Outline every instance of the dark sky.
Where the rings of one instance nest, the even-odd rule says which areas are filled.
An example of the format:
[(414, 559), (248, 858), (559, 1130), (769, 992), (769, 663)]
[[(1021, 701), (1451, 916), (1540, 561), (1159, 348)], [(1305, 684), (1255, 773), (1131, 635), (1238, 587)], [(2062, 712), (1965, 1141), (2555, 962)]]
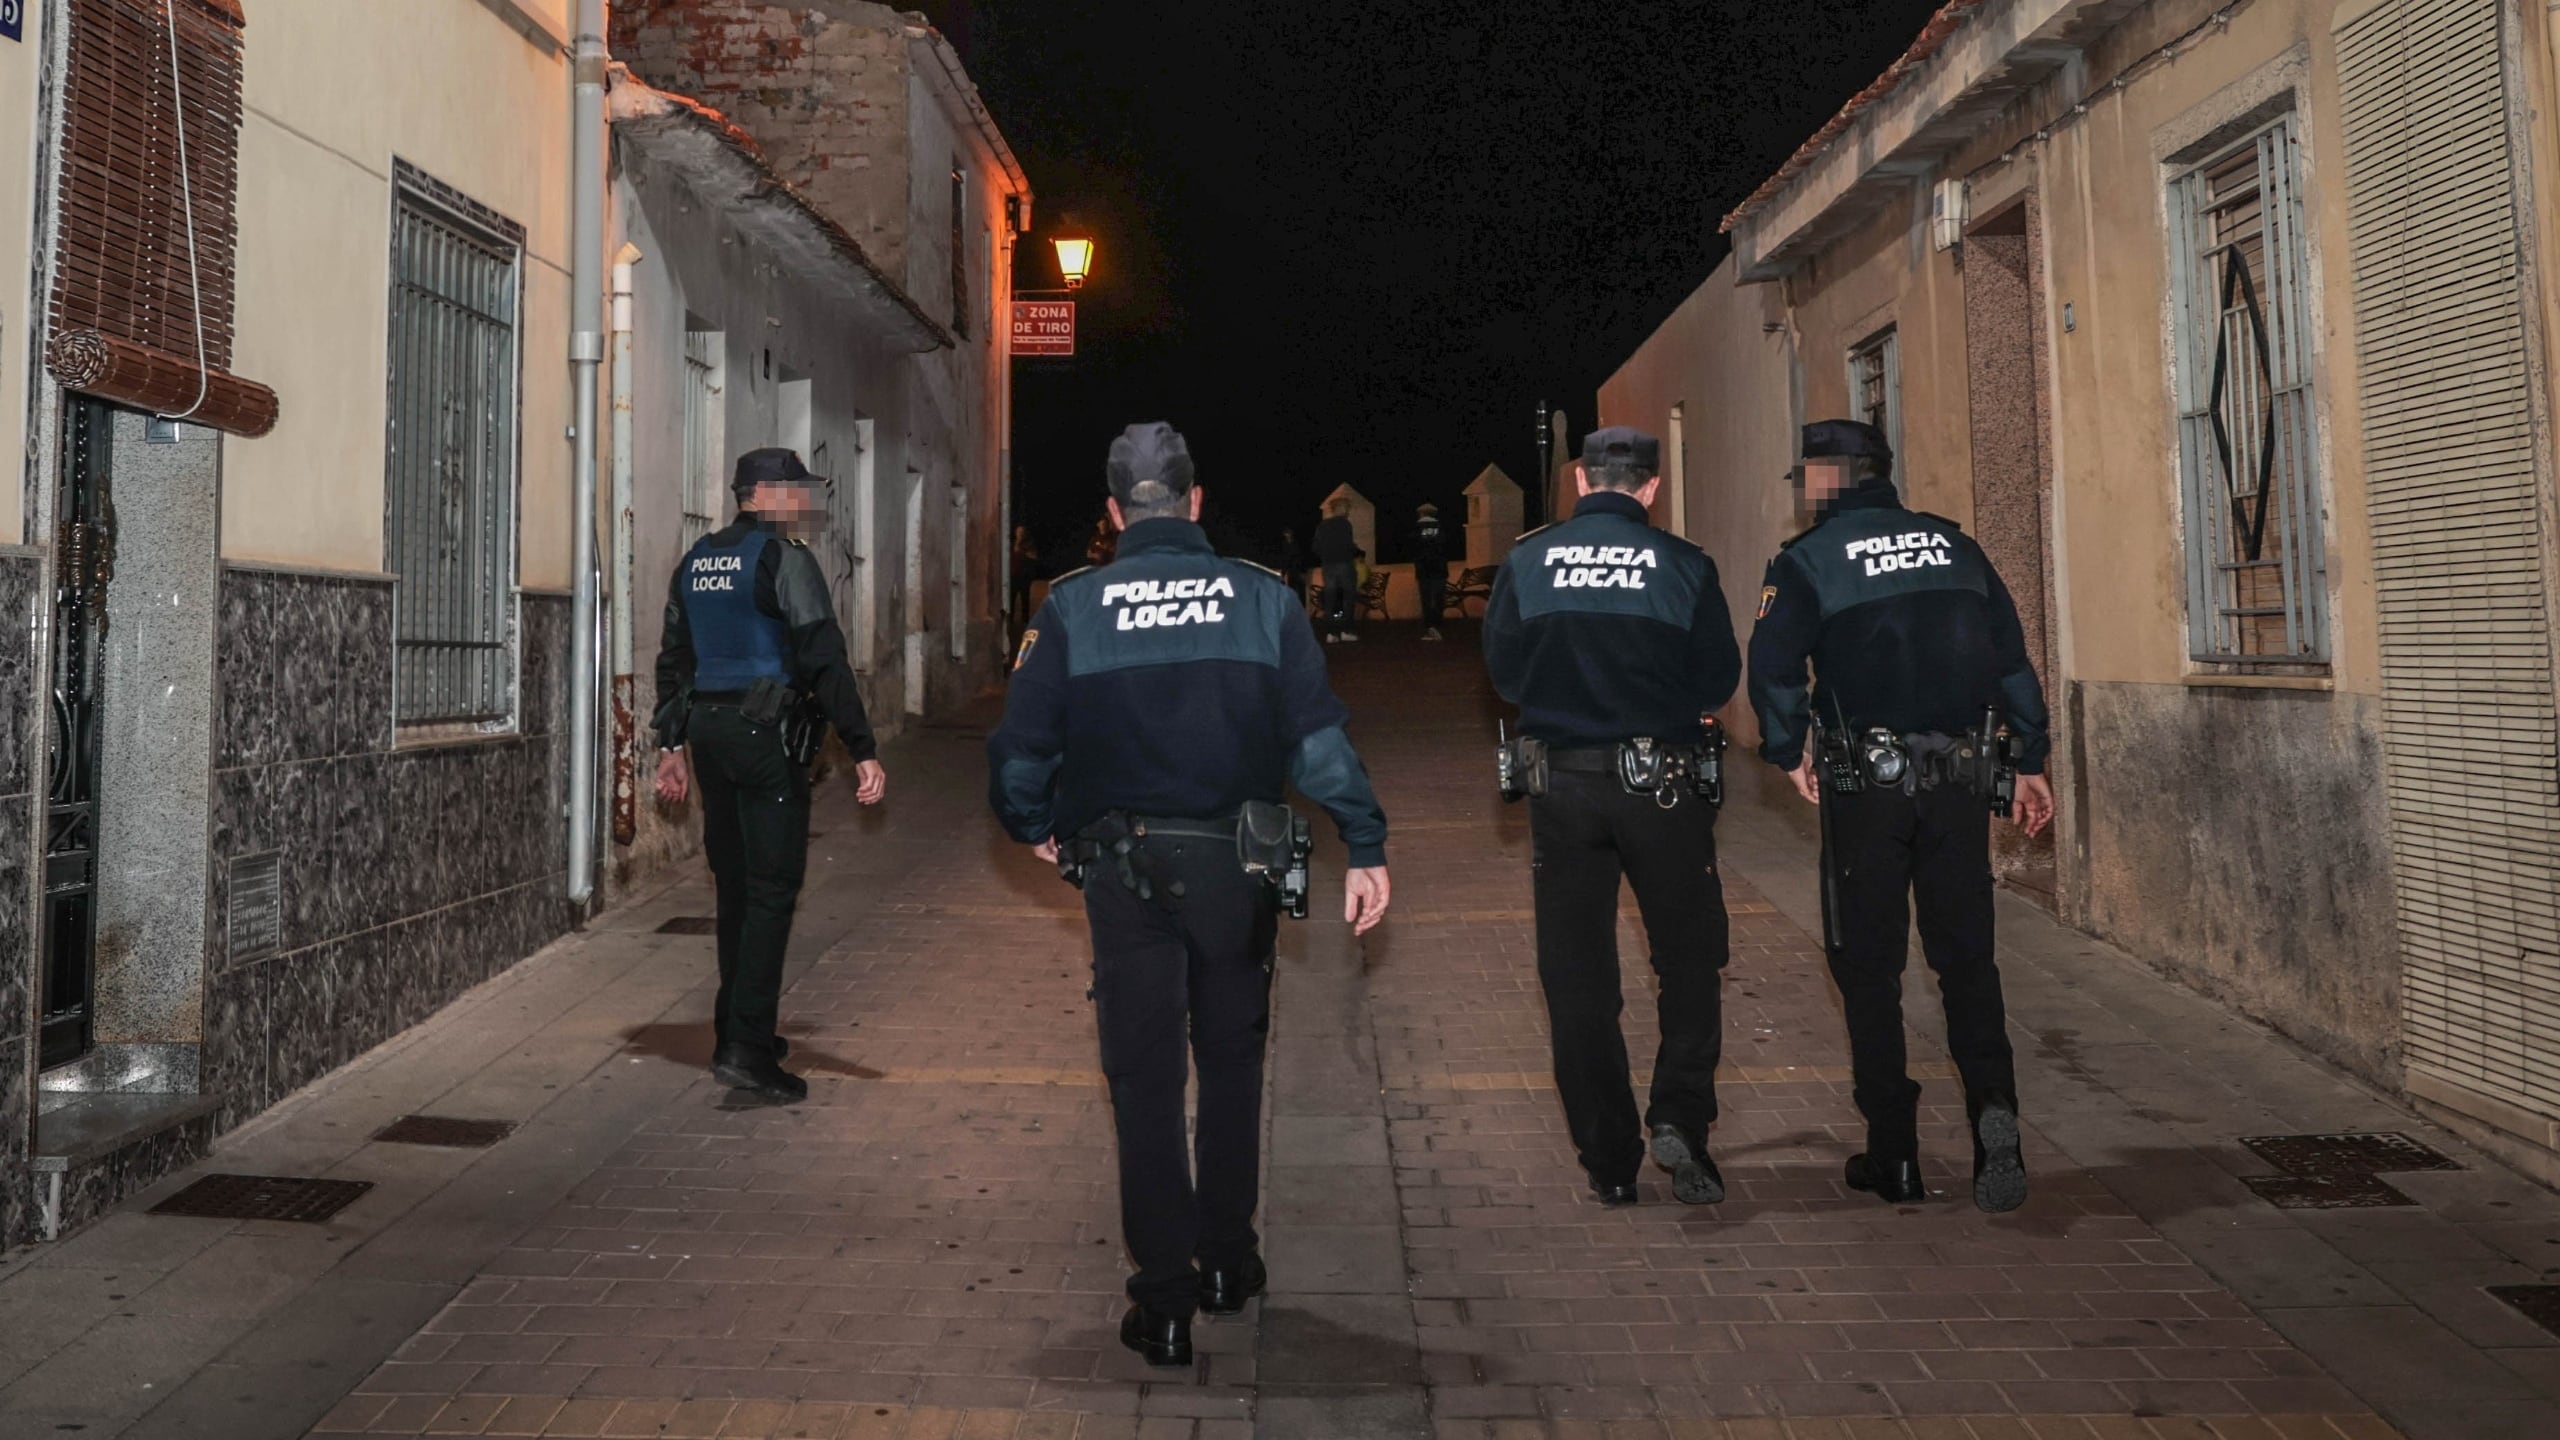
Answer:
[(1259, 548), (1289, 524), (1304, 538), (1315, 501), (1347, 479), (1380, 504), (1382, 558), (1398, 559), (1404, 519), (1426, 498), (1448, 508), (1489, 460), (1525, 482), (1535, 470), (1533, 406), (1543, 396), (1587, 429), (1597, 386), (1723, 257), (1717, 220), (1910, 43), (1938, 0), (1557, 0), (1537, 5), (1408, 0), (1322, 5), (1293, 0), (927, 0), (923, 8), (952, 32), (1039, 195), (1021, 286), (1056, 284), (1047, 238), (1071, 221), (1097, 239), (1096, 276), (1082, 294), (1079, 359), (1016, 361), (1016, 505), (1056, 561), (1098, 516), (1108, 439), (1133, 420), (1169, 419), (1187, 433), (1227, 540)]

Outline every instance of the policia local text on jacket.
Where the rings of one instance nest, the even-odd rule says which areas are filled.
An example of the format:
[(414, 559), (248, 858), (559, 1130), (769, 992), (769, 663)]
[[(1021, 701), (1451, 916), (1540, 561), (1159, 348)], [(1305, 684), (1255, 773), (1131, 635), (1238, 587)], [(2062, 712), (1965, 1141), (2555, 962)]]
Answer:
[(740, 518), (692, 546), (672, 576), (657, 666), (658, 742), (670, 753), (660, 769), (659, 794), (672, 802), (685, 794), (682, 748), (701, 791), (705, 849), (716, 881), (719, 987), (715, 1001), (715, 1072), (724, 1082), (786, 1102), (806, 1095), (805, 1083), (779, 1066), (787, 1047), (775, 1033), (785, 954), (805, 869), (810, 795), (808, 770), (786, 751), (780, 718), (750, 714), (747, 701), (762, 681), (811, 698), (857, 762), (862, 803), (875, 803), (885, 785), (874, 740), (818, 562), (784, 530), (821, 511), (813, 480), (789, 451), (755, 451), (739, 461)]
[[(1959, 778), (1920, 775), (1926, 754), (1950, 755), (1994, 709), (2021, 746), (2020, 772), (2041, 775), (2049, 746), (2046, 709), (2011, 596), (1979, 546), (1948, 520), (1903, 508), (1889, 479), (1890, 451), (1873, 427), (1841, 421), (1806, 426), (1807, 473), (1843, 477), (1851, 462), (1887, 467), (1840, 493), (1816, 494), (1822, 518), (1771, 560), (1750, 649), (1752, 701), (1763, 731), (1762, 756), (1811, 786), (1827, 767), (1806, 754), (1813, 724), (1845, 738), (1886, 730), (1913, 754), (1913, 779), (1842, 792), (1824, 781), (1827, 883), (1838, 922), (1827, 946), (1851, 1041), (1855, 1101), (1867, 1123), (1867, 1151), (1850, 1162), (1848, 1183), (1896, 1202), (1920, 1199), (1916, 1118), (1920, 1087), (1908, 1077), (1900, 991), (1914, 893), (1925, 958), (1938, 976), (1950, 1047), (1963, 1081), (1976, 1139), (1976, 1202), (1986, 1209), (2013, 1209), (2027, 1189), (2018, 1150), (2014, 1067), (1994, 949), (1987, 796)], [(1810, 659), (1819, 687), (1806, 683)]]
[[(1386, 821), (1345, 730), (1349, 712), (1331, 691), (1317, 644), (1295, 595), (1271, 571), (1216, 555), (1200, 527), (1188, 448), (1168, 425), (1134, 426), (1113, 445), (1109, 469), (1115, 518), (1126, 505), (1152, 516), (1127, 524), (1113, 564), (1059, 579), (1020, 645), (1003, 721), (988, 743), (991, 806), (1016, 841), (1043, 846), (1087, 840), (1130, 848), (1090, 865), (1084, 880), (1101, 1057), (1116, 1117), (1123, 1230), (1135, 1267), (1121, 1340), (1156, 1365), (1190, 1364), (1193, 1312), (1234, 1313), (1266, 1283), (1252, 1219), (1258, 1191), (1260, 1105), (1277, 908), (1273, 887), (1243, 871), (1234, 832), (1246, 802), (1278, 802), (1289, 784), (1330, 812), (1351, 854), (1350, 900), (1363, 930), (1384, 911)], [(1198, 1064), (1197, 1191), (1185, 1139), (1186, 1044)]]
[[(1738, 647), (1713, 562), (1698, 548), (1646, 523), (1650, 479), (1639, 493), (1587, 488), (1571, 519), (1520, 538), (1495, 579), (1485, 616), (1484, 651), (1496, 691), (1519, 708), (1521, 730), (1550, 748), (1548, 793), (1530, 799), (1538, 971), (1549, 1010), (1554, 1071), (1577, 1154), (1604, 1204), (1631, 1203), (1650, 1134), (1654, 1158), (1672, 1172), (1675, 1196), (1690, 1204), (1721, 1201), (1722, 1184), (1706, 1154), (1705, 1138), (1717, 1115), (1714, 1080), (1721, 1044), (1720, 982), (1729, 954), (1728, 920), (1715, 860), (1713, 807), (1700, 794), (1631, 794), (1615, 770), (1619, 745), (1641, 736), (1671, 747), (1698, 745), (1704, 716), (1733, 696), (1740, 674)], [(1660, 1049), (1640, 1126), (1619, 1019), (1623, 1005), (1615, 922), (1622, 874), (1636, 892), (1659, 985)], [(1658, 475), (1658, 444), (1637, 432), (1610, 428), (1586, 440), (1584, 475), (1613, 462), (1622, 476)]]

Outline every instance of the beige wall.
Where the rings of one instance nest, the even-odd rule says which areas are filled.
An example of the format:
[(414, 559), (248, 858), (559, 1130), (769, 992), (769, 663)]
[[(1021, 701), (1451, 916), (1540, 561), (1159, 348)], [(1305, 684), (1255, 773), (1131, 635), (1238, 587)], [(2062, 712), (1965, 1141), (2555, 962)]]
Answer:
[[(222, 549), (227, 558), (378, 572), (384, 563), (385, 370), (392, 160), (405, 159), (526, 229), (520, 326), (520, 571), (527, 587), (564, 588), (570, 583), (567, 245), (570, 94), (566, 61), (535, 46), (478, 0), (409, 0), (401, 5), (349, 4), (341, 0), (266, 0), (253, 8), (248, 37), (240, 159), (236, 371), (278, 390), (282, 418), (266, 438), (225, 438)], [(524, 0), (527, 9), (565, 30), (566, 0)]]
[(44, 24), (53, 7), (30, 5), (19, 44), (0, 42), (0, 277), (7, 277), (7, 288), (0, 290), (0, 456), (19, 479), (0, 488), (0, 545), (23, 541), (29, 467), (21, 463), (27, 439), (28, 369), (41, 360), (30, 348), (38, 332), (31, 304), (32, 241), (37, 210), (35, 156), (41, 125), (38, 114), (38, 75), (45, 42)]

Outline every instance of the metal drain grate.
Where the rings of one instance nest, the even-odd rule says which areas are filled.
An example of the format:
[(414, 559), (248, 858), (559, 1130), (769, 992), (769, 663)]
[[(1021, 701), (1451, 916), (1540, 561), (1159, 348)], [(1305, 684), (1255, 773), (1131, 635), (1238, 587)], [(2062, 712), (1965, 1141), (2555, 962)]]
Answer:
[(2489, 1294), (2505, 1303), (2542, 1328), (2560, 1337), (2560, 1285), (2533, 1284), (2486, 1287)]
[(2319, 1210), (2412, 1206), (2414, 1202), (2385, 1182), (2371, 1174), (2338, 1174), (2322, 1175), (2290, 1175), (2242, 1178), (2242, 1183), (2276, 1208)]
[(2240, 1143), (2286, 1174), (2298, 1176), (2345, 1176), (2462, 1169), (2459, 1163), (2400, 1133), (2335, 1133), (2241, 1138)]
[(394, 1122), (372, 1138), (378, 1142), (450, 1148), (488, 1148), (509, 1135), (515, 1127), (514, 1122), (495, 1120), (479, 1120), (427, 1115), (408, 1115)]
[(265, 1220), (324, 1223), (373, 1188), (372, 1182), (218, 1174), (201, 1179), (153, 1207), (150, 1214), (236, 1220)]
[(716, 917), (702, 916), (679, 916), (665, 921), (655, 930), (657, 934), (707, 936), (716, 934)]

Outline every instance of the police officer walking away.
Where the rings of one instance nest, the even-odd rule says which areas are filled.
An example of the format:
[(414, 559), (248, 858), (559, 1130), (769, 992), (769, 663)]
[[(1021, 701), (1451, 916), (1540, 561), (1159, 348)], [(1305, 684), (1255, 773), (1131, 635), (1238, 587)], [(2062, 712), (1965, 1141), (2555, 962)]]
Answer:
[(2046, 710), (2012, 598), (1980, 547), (1949, 520), (1904, 508), (1892, 483), (1892, 453), (1881, 431), (1861, 422), (1833, 420), (1803, 427), (1801, 486), (1817, 520), (1769, 563), (1751, 644), (1751, 699), (1763, 729), (1762, 757), (1789, 772), (1799, 793), (1824, 809), (1826, 946), (1849, 1030), (1855, 1100), (1867, 1124), (1867, 1149), (1847, 1162), (1846, 1184), (1898, 1205), (1925, 1197), (1917, 1163), (1919, 1086), (1908, 1077), (1900, 989), (1914, 894), (1924, 955), (1939, 981), (1949, 1045), (1961, 1076), (1974, 1143), (1974, 1203), (1986, 1212), (2013, 1210), (2026, 1199), (2013, 1060), (1994, 950), (1988, 814), (2006, 812), (2012, 762), (2018, 823), (2032, 836), (2052, 818)]
[[(1549, 1012), (1555, 1075), (1578, 1156), (1602, 1204), (1632, 1204), (1647, 1145), (1683, 1203), (1715, 1204), (1725, 1195), (1705, 1141), (1717, 1114), (1713, 1079), (1721, 1051), (1721, 973), (1728, 960), (1728, 920), (1715, 860), (1707, 714), (1731, 698), (1741, 675), (1737, 643), (1713, 562), (1694, 545), (1646, 523), (1659, 480), (1659, 442), (1636, 430), (1611, 426), (1587, 437), (1577, 477), (1581, 499), (1570, 519), (1522, 537), (1496, 576), (1485, 617), (1484, 650), (1495, 689), (1518, 708), (1527, 746), (1515, 748), (1514, 792), (1530, 795), (1538, 969)], [(1620, 1021), (1623, 1004), (1615, 928), (1621, 875), (1634, 887), (1659, 983), (1660, 1049), (1640, 1126)], [(1543, 746), (1544, 788), (1532, 779)]]
[[(1155, 1366), (1189, 1365), (1193, 1313), (1236, 1314), (1267, 1282), (1252, 1221), (1259, 1186), (1260, 1100), (1278, 905), (1274, 887), (1246, 866), (1288, 865), (1283, 787), (1291, 784), (1330, 813), (1350, 851), (1345, 921), (1364, 934), (1387, 910), (1386, 824), (1297, 600), (1272, 571), (1216, 555), (1197, 522), (1202, 496), (1185, 440), (1168, 425), (1134, 425), (1112, 444), (1107, 469), (1112, 519), (1124, 527), (1115, 564), (1058, 579), (1018, 651), (1004, 719), (988, 743), (991, 803), (1010, 835), (1080, 871), (1092, 938), (1100, 1053), (1116, 1115), (1123, 1232), (1135, 1266), (1120, 1340)], [(1198, 1067), (1197, 1182), (1185, 1138), (1186, 1044)]]
[(715, 1002), (713, 1075), (724, 1083), (782, 1104), (806, 1098), (807, 1082), (780, 1065), (789, 1048), (776, 1030), (786, 951), (805, 867), (810, 799), (808, 759), (814, 755), (817, 719), (833, 724), (857, 765), (857, 800), (869, 806), (884, 797), (886, 780), (822, 571), (802, 542), (824, 521), (823, 481), (809, 473), (794, 451), (779, 448), (748, 451), (736, 463), (733, 480), (740, 516), (690, 547), (671, 580), (657, 667), (658, 797), (673, 805), (688, 795), (687, 758), (702, 792), (705, 848), (716, 882), (719, 986)]
[(1418, 509), (1414, 557), (1414, 567), (1423, 626), (1422, 640), (1437, 641), (1442, 639), (1439, 624), (1445, 609), (1448, 564), (1443, 530), (1436, 505), (1424, 502)]
[(1358, 547), (1347, 502), (1335, 500), (1312, 534), (1311, 545), (1321, 570), (1326, 642), (1356, 641), (1358, 582), (1357, 567)]

